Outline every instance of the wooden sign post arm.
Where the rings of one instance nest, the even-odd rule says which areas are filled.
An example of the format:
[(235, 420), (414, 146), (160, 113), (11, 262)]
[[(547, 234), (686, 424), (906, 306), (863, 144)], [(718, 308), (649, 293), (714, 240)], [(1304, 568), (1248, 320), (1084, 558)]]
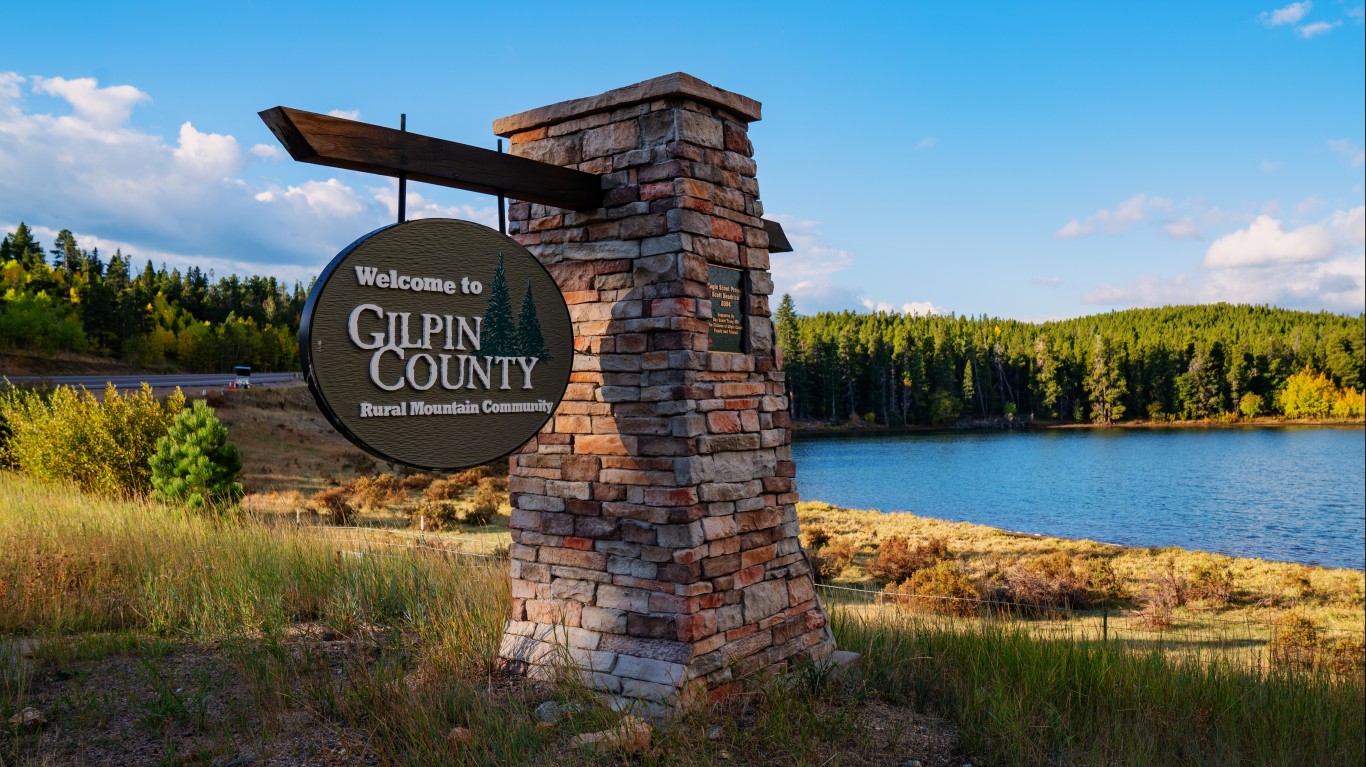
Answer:
[[(294, 160), (508, 197), (570, 210), (583, 211), (600, 208), (605, 195), (597, 175), (469, 145), (423, 135), (277, 105), (258, 114)], [(769, 252), (787, 252), (791, 249), (779, 223), (765, 219), (763, 224), (770, 237)]]

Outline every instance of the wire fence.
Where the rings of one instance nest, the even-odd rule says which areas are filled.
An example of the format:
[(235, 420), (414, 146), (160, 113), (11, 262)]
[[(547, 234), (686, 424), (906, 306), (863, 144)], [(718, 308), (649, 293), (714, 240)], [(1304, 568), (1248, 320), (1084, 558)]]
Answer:
[[(1157, 611), (1105, 605), (1098, 609), (927, 594), (909, 594), (857, 587), (820, 584), (816, 585), (827, 610), (854, 619), (887, 620), (914, 615), (916, 622), (954, 631), (979, 630), (989, 625), (1007, 625), (1043, 639), (1095, 641), (1134, 651), (1155, 651), (1189, 657), (1231, 659), (1261, 670), (1286, 667), (1321, 668), (1359, 672), (1366, 664), (1366, 630), (1229, 618), (1190, 611)], [(421, 521), (417, 530), (410, 528), (297, 524), (296, 531), (335, 545), (338, 558), (380, 555), (439, 557), (449, 562), (493, 565), (508, 558), (507, 546), (500, 539), (426, 530)]]
[(1336, 627), (1326, 628), (1296, 621), (1274, 622), (1227, 618), (1188, 611), (1159, 611), (1106, 605), (1098, 609), (1080, 609), (1062, 605), (1046, 605), (928, 594), (912, 594), (821, 584), (817, 588), (827, 609), (853, 618), (882, 619), (898, 615), (914, 615), (916, 620), (949, 630), (967, 631), (1006, 624), (1040, 638), (1102, 642), (1133, 651), (1154, 651), (1196, 658), (1220, 658), (1238, 661), (1258, 670), (1277, 668), (1318, 668), (1359, 673), (1366, 664), (1366, 631)]

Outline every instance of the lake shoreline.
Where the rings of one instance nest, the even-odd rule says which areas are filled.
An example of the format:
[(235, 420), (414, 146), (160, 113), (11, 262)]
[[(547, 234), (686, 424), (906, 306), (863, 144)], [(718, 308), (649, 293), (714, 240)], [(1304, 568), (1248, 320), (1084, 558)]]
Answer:
[(932, 426), (924, 425), (888, 426), (873, 424), (833, 424), (809, 421), (793, 421), (791, 425), (793, 437), (840, 436), (862, 434), (944, 433), (1069, 430), (1181, 430), (1268, 429), (1295, 427), (1366, 428), (1366, 421), (1347, 419), (1303, 419), (1259, 418), (1226, 422), (1206, 420), (1200, 421), (1130, 421), (1102, 424), (1050, 421), (1022, 421), (1008, 422), (1003, 419), (972, 422), (959, 425)]
[(1118, 543), (1094, 538), (1027, 532), (966, 520), (947, 519), (919, 513), (911, 510), (853, 509), (816, 498), (801, 497), (798, 503), (799, 507), (808, 504), (854, 514), (868, 513), (892, 516), (905, 515), (916, 519), (948, 526), (965, 526), (982, 529), (1007, 538), (1019, 538), (1048, 543), (1062, 543), (1081, 546), (1091, 546), (1116, 552), (1155, 552), (1184, 555), (1205, 555), (1235, 560), (1247, 560), (1269, 565), (1290, 567), (1299, 566), (1330, 571), (1344, 571), (1366, 575), (1366, 569), (1280, 559), (1233, 553), (1176, 545), (1147, 545)]

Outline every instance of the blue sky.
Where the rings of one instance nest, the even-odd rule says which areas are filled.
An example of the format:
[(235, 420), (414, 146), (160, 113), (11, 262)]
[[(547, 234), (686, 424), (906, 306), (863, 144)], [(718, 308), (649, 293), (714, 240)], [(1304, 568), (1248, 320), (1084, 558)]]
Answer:
[[(48, 245), (56, 228), (71, 227), (85, 246), (121, 247), (139, 259), (306, 280), (352, 239), (391, 219), (395, 189), (388, 179), (294, 163), (282, 154), (255, 112), (279, 104), (393, 125), (407, 111), (410, 130), (492, 148), (492, 119), (680, 70), (764, 102), (764, 120), (751, 126), (766, 211), (784, 223), (798, 251), (773, 258), (778, 290), (792, 292), (802, 312), (835, 309), (956, 312), (1039, 320), (1137, 306), (1226, 300), (1355, 313), (1366, 310), (1363, 193), (1366, 97), (1363, 10), (1356, 2), (1315, 1), (1295, 3), (846, 4), (770, 3), (589, 4), (334, 3), (281, 9), (274, 4), (24, 4), (5, 13), (10, 34), (0, 53), (0, 227), (27, 221)], [(409, 212), (495, 221), (491, 197), (413, 184)]]

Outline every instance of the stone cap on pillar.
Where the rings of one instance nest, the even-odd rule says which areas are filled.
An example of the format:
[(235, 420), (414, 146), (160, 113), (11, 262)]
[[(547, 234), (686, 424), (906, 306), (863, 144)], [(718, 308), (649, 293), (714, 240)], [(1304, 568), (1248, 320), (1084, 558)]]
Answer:
[(761, 103), (745, 96), (721, 89), (683, 72), (676, 72), (606, 92), (597, 96), (568, 100), (494, 120), (493, 127), (494, 134), (505, 137), (545, 126), (650, 101), (671, 98), (685, 98), (729, 111), (746, 123), (761, 120)]

